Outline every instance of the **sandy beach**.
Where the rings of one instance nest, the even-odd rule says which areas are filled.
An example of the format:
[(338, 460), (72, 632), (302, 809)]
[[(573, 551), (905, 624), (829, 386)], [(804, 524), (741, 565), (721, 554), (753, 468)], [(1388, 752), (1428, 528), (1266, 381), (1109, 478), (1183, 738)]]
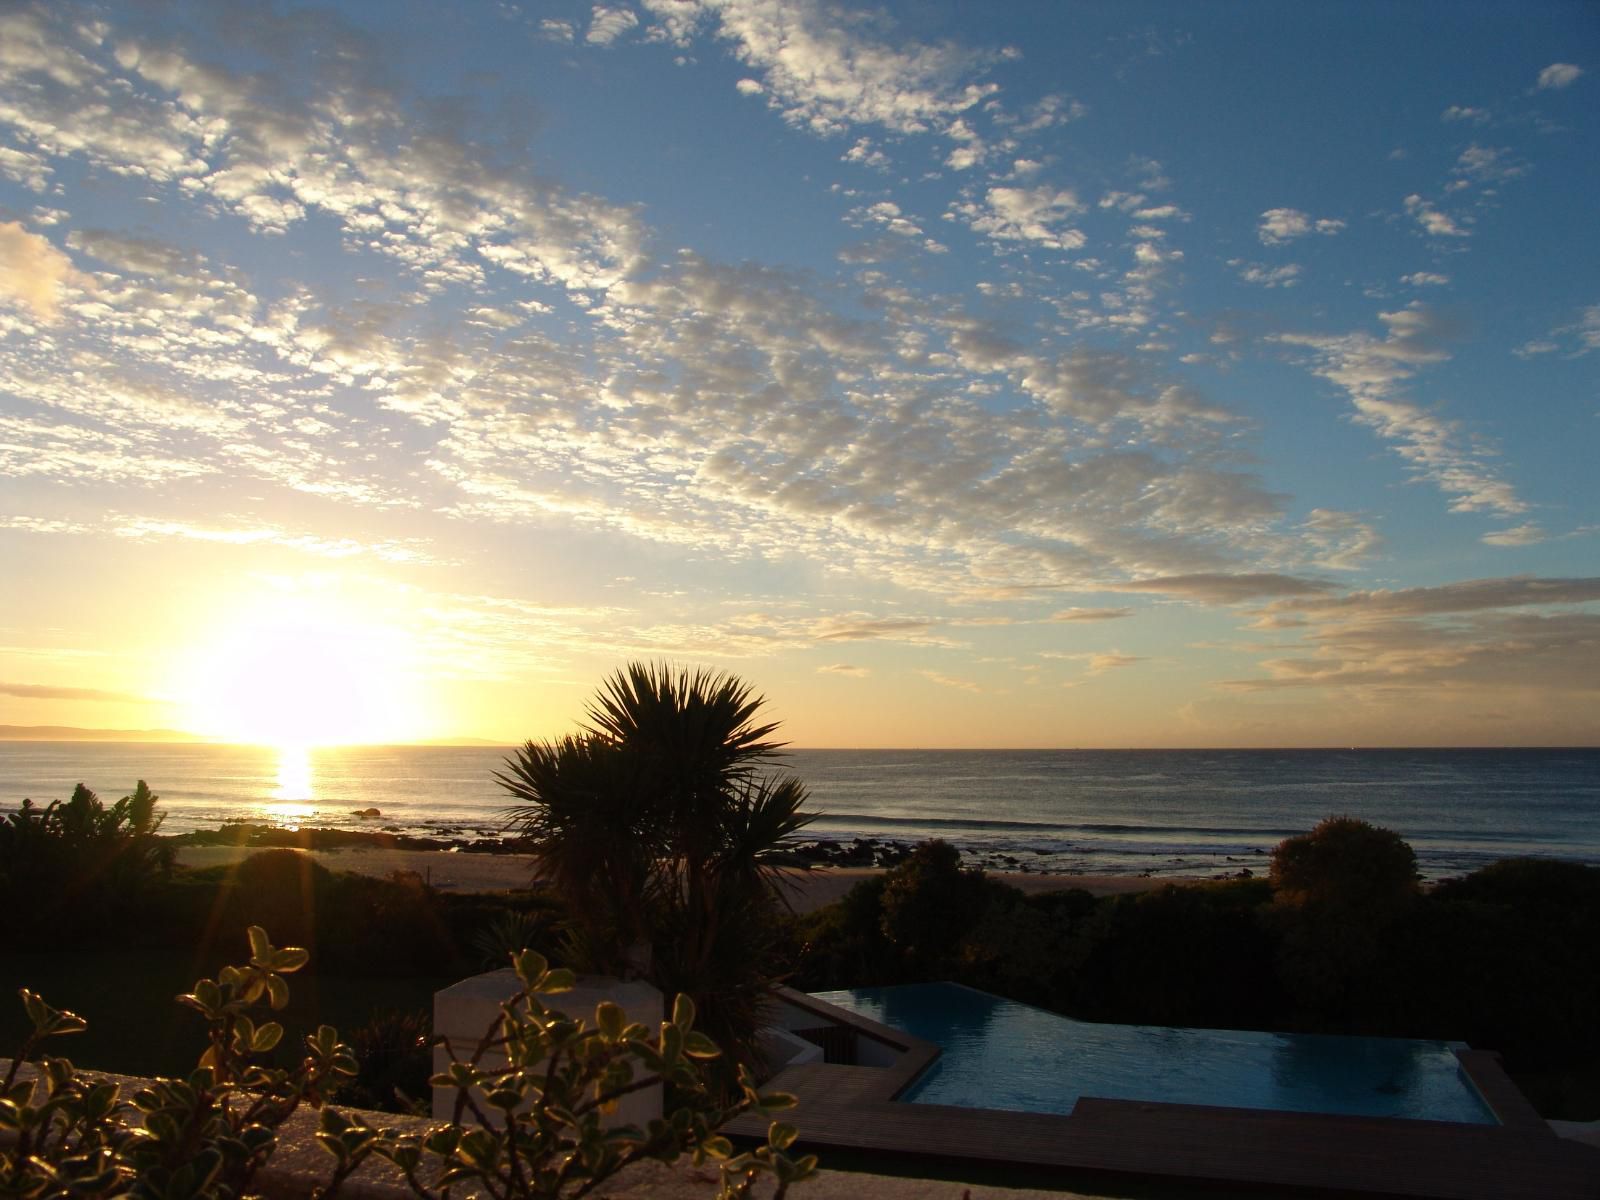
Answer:
[[(533, 875), (531, 859), (525, 855), (354, 848), (338, 850), (304, 851), (328, 869), (386, 877), (398, 871), (414, 872), (435, 888), (461, 892), (494, 892), (526, 887)], [(882, 868), (820, 866), (808, 871), (787, 872), (793, 882), (789, 899), (796, 911), (809, 912), (839, 900), (859, 881), (884, 873)], [(1102, 896), (1136, 892), (1183, 879), (1009, 872), (990, 872), (1029, 894), (1079, 887)], [(185, 866), (203, 868), (233, 863), (262, 850), (248, 847), (183, 846), (177, 860)]]

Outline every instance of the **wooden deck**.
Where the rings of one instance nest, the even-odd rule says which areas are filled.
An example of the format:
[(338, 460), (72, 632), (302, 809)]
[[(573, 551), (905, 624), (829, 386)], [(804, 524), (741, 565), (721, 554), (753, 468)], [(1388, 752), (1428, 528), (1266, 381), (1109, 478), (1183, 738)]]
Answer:
[[(850, 1021), (863, 1034), (882, 1042), (907, 1044), (909, 1062), (886, 1068), (815, 1063), (783, 1070), (768, 1086), (797, 1095), (800, 1105), (785, 1119), (799, 1127), (803, 1148), (824, 1153), (831, 1147), (930, 1162), (1059, 1170), (1062, 1188), (1094, 1187), (1096, 1180), (1154, 1181), (1269, 1194), (1436, 1198), (1440, 1200), (1596, 1200), (1600, 1195), (1600, 1151), (1557, 1138), (1505, 1076), (1493, 1055), (1463, 1051), (1463, 1064), (1503, 1124), (1475, 1125), (1083, 1098), (1068, 1116), (902, 1103), (893, 1100), (937, 1055), (937, 1048), (851, 1014)], [(760, 1138), (766, 1123), (746, 1116), (729, 1128), (729, 1133)]]

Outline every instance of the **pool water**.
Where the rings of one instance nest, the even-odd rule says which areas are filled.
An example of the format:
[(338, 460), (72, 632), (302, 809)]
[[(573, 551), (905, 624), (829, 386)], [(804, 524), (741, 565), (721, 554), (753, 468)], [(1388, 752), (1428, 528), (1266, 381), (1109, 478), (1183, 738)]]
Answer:
[(943, 1056), (899, 1098), (904, 1101), (993, 1109), (1068, 1114), (1081, 1096), (1188, 1104), (1489, 1124), (1497, 1123), (1454, 1058), (1455, 1042), (1119, 1025), (1082, 1022), (955, 984), (941, 983), (822, 992), (816, 998), (942, 1046)]

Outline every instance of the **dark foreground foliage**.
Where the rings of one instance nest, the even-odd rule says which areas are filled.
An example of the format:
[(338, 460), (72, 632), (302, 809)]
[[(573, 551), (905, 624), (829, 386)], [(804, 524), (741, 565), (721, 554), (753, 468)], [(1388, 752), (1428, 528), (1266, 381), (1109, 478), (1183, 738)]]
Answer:
[[(290, 1004), (288, 977), (309, 961), (304, 948), (275, 948), (262, 928), (250, 927), (250, 960), (200, 980), (177, 1001), (205, 1019), (208, 1037), (196, 1067), (182, 1078), (155, 1078), (128, 1095), (121, 1084), (79, 1072), (68, 1059), (39, 1053), (52, 1038), (84, 1032), (84, 1020), (20, 989), (31, 1029), (0, 1081), (0, 1196), (40, 1200), (235, 1200), (255, 1194), (253, 1185), (278, 1149), (281, 1126), (302, 1106), (321, 1110), (315, 1140), (330, 1156), (327, 1181), (311, 1194), (329, 1200), (369, 1159), (392, 1163), (418, 1200), (447, 1200), (453, 1192), (515, 1200), (576, 1200), (636, 1162), (714, 1161), (720, 1166), (720, 1200), (749, 1196), (763, 1175), (774, 1179), (773, 1200), (815, 1172), (816, 1156), (790, 1157), (796, 1129), (773, 1121), (765, 1145), (740, 1154), (717, 1130), (740, 1112), (768, 1113), (793, 1106), (792, 1096), (760, 1093), (742, 1071), (740, 1095), (729, 1103), (711, 1096), (701, 1066), (721, 1053), (694, 1025), (693, 1003), (681, 994), (657, 1033), (627, 1021), (619, 1006), (602, 1001), (590, 1023), (545, 1006), (544, 997), (570, 989), (574, 978), (530, 951), (512, 959), (520, 987), (469, 1055), (450, 1050), (448, 1068), (428, 1082), (455, 1092), (454, 1120), (423, 1129), (374, 1127), (358, 1112), (341, 1113), (326, 1103), (340, 1082), (357, 1076), (357, 1059), (332, 1026), (322, 1025), (282, 1067), (264, 1060), (284, 1044), (285, 1027), (271, 1016)], [(605, 1119), (620, 1098), (656, 1083), (671, 1086), (673, 1110), (640, 1126)]]
[(1273, 878), (1165, 886), (1140, 894), (1095, 898), (1081, 890), (1030, 896), (978, 871), (963, 871), (953, 849), (934, 842), (920, 846), (902, 866), (856, 887), (844, 900), (796, 921), (799, 957), (792, 983), (803, 990), (952, 980), (1083, 1019), (1121, 1023), (1361, 1034), (1455, 1040), (1498, 1051), (1546, 1116), (1600, 1119), (1600, 954), (1600, 868), (1543, 860), (1508, 860), (1424, 892), (1417, 887), (1410, 847), (1389, 832), (1339, 817), (1290, 842), (1275, 857)]

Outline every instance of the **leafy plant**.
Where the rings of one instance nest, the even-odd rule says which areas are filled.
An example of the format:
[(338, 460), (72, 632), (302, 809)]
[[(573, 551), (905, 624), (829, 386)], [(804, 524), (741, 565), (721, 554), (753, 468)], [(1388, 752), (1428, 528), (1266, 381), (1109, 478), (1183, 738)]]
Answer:
[(269, 1068), (254, 1060), (276, 1047), (285, 1032), (279, 1023), (250, 1016), (264, 998), (274, 1010), (289, 1003), (287, 976), (309, 959), (304, 949), (273, 947), (263, 929), (250, 928), (251, 957), (243, 966), (223, 968), (216, 979), (202, 979), (178, 1001), (204, 1015), (209, 1025), (208, 1043), (195, 1070), (183, 1079), (158, 1079), (123, 1101), (119, 1085), (80, 1076), (68, 1059), (48, 1057), (39, 1062), (39, 1080), (18, 1079), (19, 1067), (47, 1037), (82, 1031), (86, 1024), (75, 1015), (55, 1009), (24, 988), (23, 999), (34, 1028), (0, 1087), (0, 1130), (16, 1138), (0, 1155), (0, 1195), (46, 1200), (58, 1197), (137, 1195), (168, 1200), (241, 1197), (277, 1146), (276, 1131), (302, 1103), (319, 1104), (330, 1085), (355, 1074), (355, 1060), (329, 1025), (305, 1039), (305, 1057), (292, 1069)]
[[(457, 1089), (456, 1121), (418, 1133), (378, 1128), (323, 1103), (332, 1090), (359, 1071), (354, 1056), (330, 1026), (304, 1039), (305, 1056), (290, 1069), (260, 1064), (285, 1035), (281, 1024), (257, 1019), (262, 1004), (281, 1010), (289, 1000), (287, 976), (306, 964), (306, 950), (273, 947), (263, 929), (251, 927), (249, 961), (201, 981), (178, 1001), (205, 1016), (209, 1035), (198, 1065), (186, 1078), (154, 1080), (125, 1099), (118, 1084), (80, 1074), (66, 1058), (44, 1056), (28, 1076), (21, 1069), (48, 1039), (84, 1030), (85, 1022), (23, 989), (22, 998), (33, 1028), (0, 1084), (0, 1197), (40, 1200), (133, 1196), (155, 1200), (236, 1200), (244, 1196), (278, 1145), (278, 1129), (303, 1104), (322, 1108), (317, 1139), (335, 1161), (321, 1200), (330, 1200), (349, 1177), (373, 1156), (394, 1163), (420, 1200), (445, 1200), (452, 1190), (486, 1192), (502, 1199), (581, 1197), (618, 1172), (648, 1158), (670, 1163), (685, 1153), (721, 1164), (721, 1198), (747, 1197), (761, 1178), (773, 1177), (775, 1198), (816, 1170), (815, 1156), (792, 1157), (795, 1128), (774, 1121), (764, 1146), (741, 1154), (717, 1131), (724, 1122), (745, 1111), (775, 1112), (793, 1104), (792, 1096), (758, 1093), (747, 1074), (733, 1103), (712, 1100), (701, 1067), (721, 1051), (694, 1027), (694, 1004), (682, 995), (657, 1033), (626, 1020), (617, 1005), (601, 1003), (591, 1025), (547, 1007), (539, 997), (571, 987), (572, 977), (529, 951), (514, 960), (522, 987), (472, 1053), (429, 1082)], [(606, 1122), (624, 1096), (661, 1082), (689, 1102), (643, 1129)]]
[(53, 801), (41, 808), (30, 800), (0, 819), (0, 904), (32, 903), (41, 894), (55, 899), (57, 919), (49, 928), (52, 936), (84, 919), (91, 919), (114, 902), (121, 907), (143, 895), (154, 883), (171, 875), (175, 849), (156, 835), (164, 816), (155, 812), (158, 798), (141, 779), (133, 792), (108, 807), (86, 786), (79, 782), (68, 802)]
[[(569, 970), (551, 970), (542, 955), (526, 951), (513, 959), (521, 990), (501, 1007), (501, 1014), (467, 1060), (456, 1059), (430, 1083), (456, 1089), (455, 1122), (420, 1134), (375, 1130), (359, 1119), (325, 1109), (319, 1139), (335, 1156), (344, 1175), (370, 1154), (394, 1163), (420, 1200), (446, 1200), (452, 1189), (509, 1197), (581, 1197), (628, 1166), (648, 1160), (671, 1163), (687, 1152), (697, 1164), (718, 1161), (722, 1179), (719, 1198), (747, 1197), (763, 1175), (775, 1178), (774, 1199), (816, 1171), (816, 1156), (792, 1157), (788, 1152), (799, 1133), (793, 1126), (772, 1122), (765, 1145), (741, 1154), (716, 1130), (743, 1111), (776, 1112), (793, 1106), (791, 1095), (758, 1092), (748, 1071), (740, 1070), (740, 1096), (730, 1103), (718, 1102), (707, 1088), (702, 1065), (722, 1053), (708, 1037), (694, 1029), (695, 1007), (682, 993), (655, 1035), (641, 1023), (629, 1023), (619, 1005), (602, 1001), (591, 1026), (547, 1007), (540, 997), (570, 989), (575, 979)], [(656, 1085), (670, 1085), (683, 1104), (664, 1119), (651, 1119), (644, 1128), (607, 1122), (625, 1096)]]
[(507, 810), (509, 825), (526, 838), (547, 881), (572, 904), (574, 944), (584, 952), (586, 968), (611, 973), (646, 972), (663, 991), (692, 990), (713, 1032), (739, 1061), (750, 1062), (762, 1000), (775, 965), (768, 954), (773, 914), (781, 896), (777, 868), (798, 864), (789, 850), (794, 837), (813, 817), (802, 810), (808, 793), (794, 777), (762, 773), (781, 745), (769, 739), (777, 725), (756, 719), (764, 700), (735, 677), (634, 663), (607, 680), (588, 710), (588, 724), (582, 735), (523, 746), (494, 778), (520, 803)]

